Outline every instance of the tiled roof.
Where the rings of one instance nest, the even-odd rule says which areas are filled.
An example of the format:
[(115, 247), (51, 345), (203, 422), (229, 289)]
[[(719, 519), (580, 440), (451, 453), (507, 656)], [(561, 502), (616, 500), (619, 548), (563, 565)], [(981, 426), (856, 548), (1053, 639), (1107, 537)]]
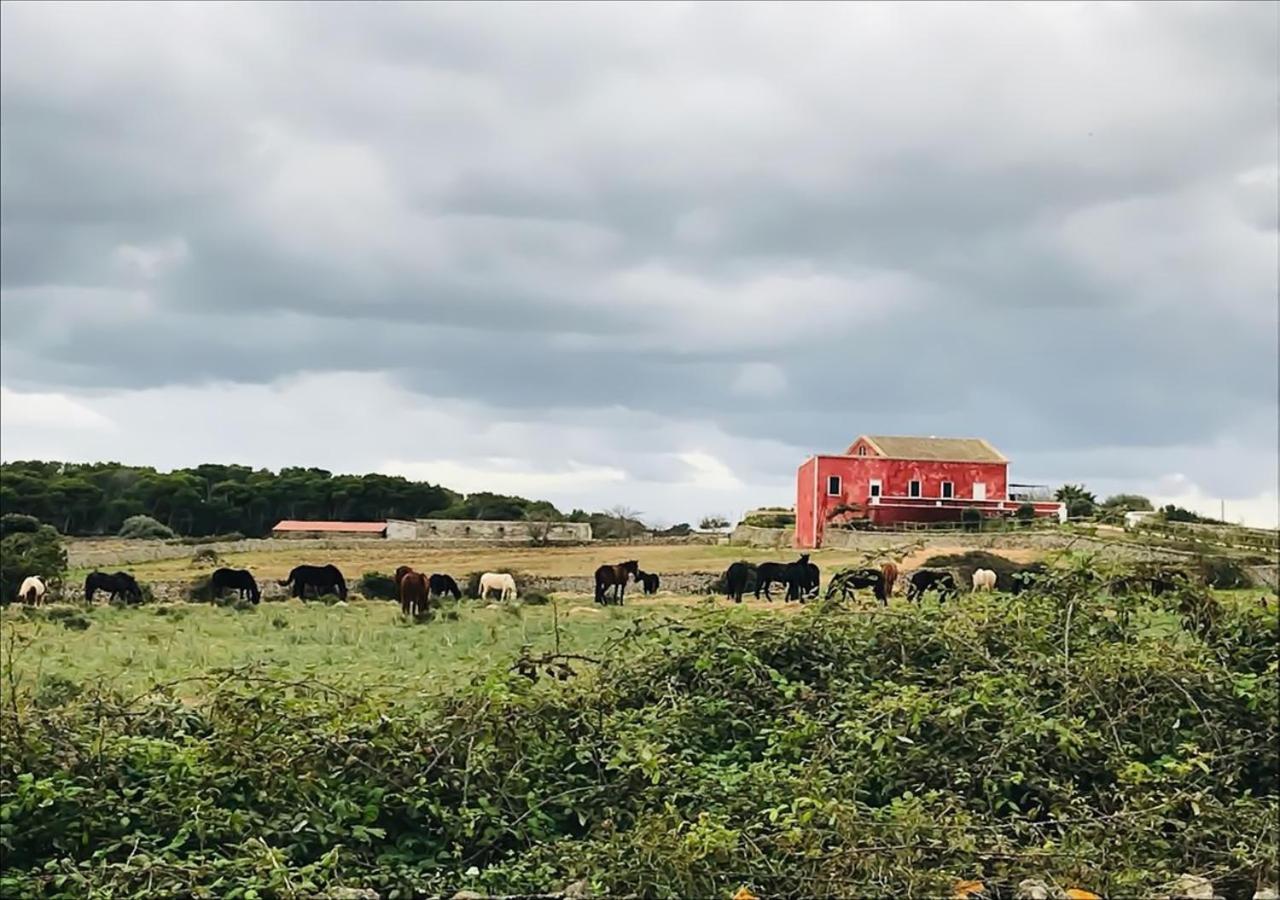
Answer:
[(386, 529), (386, 522), (360, 522), (326, 521), (283, 520), (273, 527), (272, 531), (302, 531), (337, 532), (380, 533)]
[(1006, 458), (985, 440), (978, 438), (950, 438), (868, 435), (863, 438), (884, 456), (890, 458), (966, 462), (1007, 462)]

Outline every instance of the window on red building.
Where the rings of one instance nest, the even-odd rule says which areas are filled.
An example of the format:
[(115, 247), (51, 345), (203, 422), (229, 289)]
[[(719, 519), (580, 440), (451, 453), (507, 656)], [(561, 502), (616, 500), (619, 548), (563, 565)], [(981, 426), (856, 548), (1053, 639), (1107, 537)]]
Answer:
[(916, 498), (921, 497), (921, 481), (913, 479), (909, 483), (909, 497)]
[(950, 499), (954, 497), (954, 484), (948, 480), (941, 483), (941, 497), (944, 499)]
[(869, 481), (869, 496), (874, 498), (881, 496), (882, 486), (880, 479), (873, 479)]
[(839, 496), (841, 492), (841, 478), (838, 476), (829, 476), (827, 483), (827, 492), (828, 496)]

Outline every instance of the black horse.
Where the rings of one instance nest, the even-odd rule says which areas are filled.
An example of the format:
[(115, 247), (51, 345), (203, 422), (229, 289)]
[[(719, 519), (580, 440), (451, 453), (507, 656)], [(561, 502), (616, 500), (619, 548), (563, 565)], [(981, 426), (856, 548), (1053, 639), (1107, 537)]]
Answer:
[(294, 568), (286, 579), (278, 582), (282, 587), (292, 585), (291, 596), (299, 598), (305, 598), (309, 589), (317, 597), (327, 594), (335, 594), (344, 602), (347, 597), (347, 586), (341, 572), (332, 563), (324, 566), (301, 565)]
[(921, 569), (912, 573), (908, 579), (907, 600), (919, 599), (926, 591), (933, 590), (938, 592), (940, 600), (950, 596), (958, 596), (958, 589), (954, 575), (950, 572), (941, 570)]
[(256, 605), (260, 602), (261, 594), (255, 579), (249, 571), (226, 568), (219, 568), (212, 573), (210, 581), (212, 596), (217, 597), (228, 590), (238, 591), (241, 599), (248, 599)]
[(820, 570), (818, 566), (810, 562), (805, 565), (805, 582), (803, 586), (805, 596), (811, 598), (817, 598), (820, 584)]
[(787, 588), (786, 601), (800, 600), (807, 591), (809, 581), (811, 577), (809, 566), (809, 554), (803, 554), (793, 563), (764, 562), (757, 567), (757, 580), (754, 595), (758, 599), (763, 589), (766, 600), (773, 601), (769, 589), (770, 585), (775, 582), (784, 584)]
[(638, 561), (631, 560), (615, 565), (605, 565), (598, 568), (595, 573), (595, 602), (604, 606), (609, 602), (606, 596), (607, 588), (614, 587), (613, 604), (622, 605), (625, 586), (629, 577), (636, 577), (639, 570)]
[(744, 561), (739, 561), (730, 565), (724, 574), (725, 592), (727, 597), (737, 603), (741, 603), (743, 595), (748, 588), (751, 577), (754, 572), (754, 566)]
[(659, 575), (655, 573), (648, 573), (638, 570), (636, 574), (636, 580), (642, 585), (644, 594), (649, 595), (655, 594), (659, 587), (660, 583)]
[(142, 603), (142, 592), (138, 583), (130, 574), (123, 572), (117, 572), (109, 574), (96, 571), (87, 575), (85, 583), (85, 603), (92, 603), (95, 592), (103, 590), (109, 593), (109, 601), (113, 601), (122, 596), (127, 602)]
[(845, 600), (853, 599), (858, 589), (871, 588), (875, 598), (883, 604), (887, 604), (887, 595), (883, 570), (869, 567), (854, 570), (837, 572), (831, 579), (827, 592), (828, 599), (838, 593)]
[(456, 599), (461, 599), (461, 592), (456, 580), (447, 574), (433, 574), (429, 576), (428, 593), (429, 598), (444, 594), (450, 594)]

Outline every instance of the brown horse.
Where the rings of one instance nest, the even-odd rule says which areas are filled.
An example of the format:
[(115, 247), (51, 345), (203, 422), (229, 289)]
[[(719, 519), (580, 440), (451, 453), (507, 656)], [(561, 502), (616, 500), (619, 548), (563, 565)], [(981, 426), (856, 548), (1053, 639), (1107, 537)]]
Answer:
[(895, 583), (899, 573), (897, 565), (892, 562), (887, 562), (881, 566), (881, 572), (883, 577), (884, 593), (886, 599), (892, 595)]
[(424, 614), (428, 608), (428, 577), (409, 568), (407, 572), (399, 573), (399, 583), (398, 590), (402, 614), (406, 616)]
[(604, 565), (598, 568), (595, 573), (595, 602), (604, 605), (609, 602), (606, 597), (606, 590), (610, 587), (614, 588), (613, 602), (617, 605), (622, 605), (625, 586), (629, 577), (637, 577), (639, 572), (638, 561), (632, 560), (614, 565)]

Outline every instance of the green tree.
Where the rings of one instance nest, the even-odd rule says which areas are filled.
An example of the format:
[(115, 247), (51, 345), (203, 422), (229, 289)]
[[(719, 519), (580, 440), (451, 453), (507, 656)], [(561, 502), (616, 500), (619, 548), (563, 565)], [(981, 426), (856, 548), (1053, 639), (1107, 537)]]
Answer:
[(124, 522), (118, 536), (122, 538), (135, 539), (167, 539), (175, 537), (173, 530), (150, 516), (141, 515), (131, 517)]
[(1015, 515), (1020, 524), (1025, 527), (1030, 526), (1035, 518), (1035, 507), (1030, 503), (1022, 503), (1017, 509)]
[(699, 529), (705, 531), (722, 529), (729, 526), (729, 522), (724, 516), (716, 515), (710, 515), (702, 518), (699, 523)]
[(1072, 502), (1079, 500), (1086, 500), (1092, 505), (1096, 505), (1097, 501), (1096, 496), (1091, 492), (1087, 491), (1083, 485), (1065, 484), (1055, 492), (1055, 499), (1060, 502), (1068, 504), (1069, 509)]

